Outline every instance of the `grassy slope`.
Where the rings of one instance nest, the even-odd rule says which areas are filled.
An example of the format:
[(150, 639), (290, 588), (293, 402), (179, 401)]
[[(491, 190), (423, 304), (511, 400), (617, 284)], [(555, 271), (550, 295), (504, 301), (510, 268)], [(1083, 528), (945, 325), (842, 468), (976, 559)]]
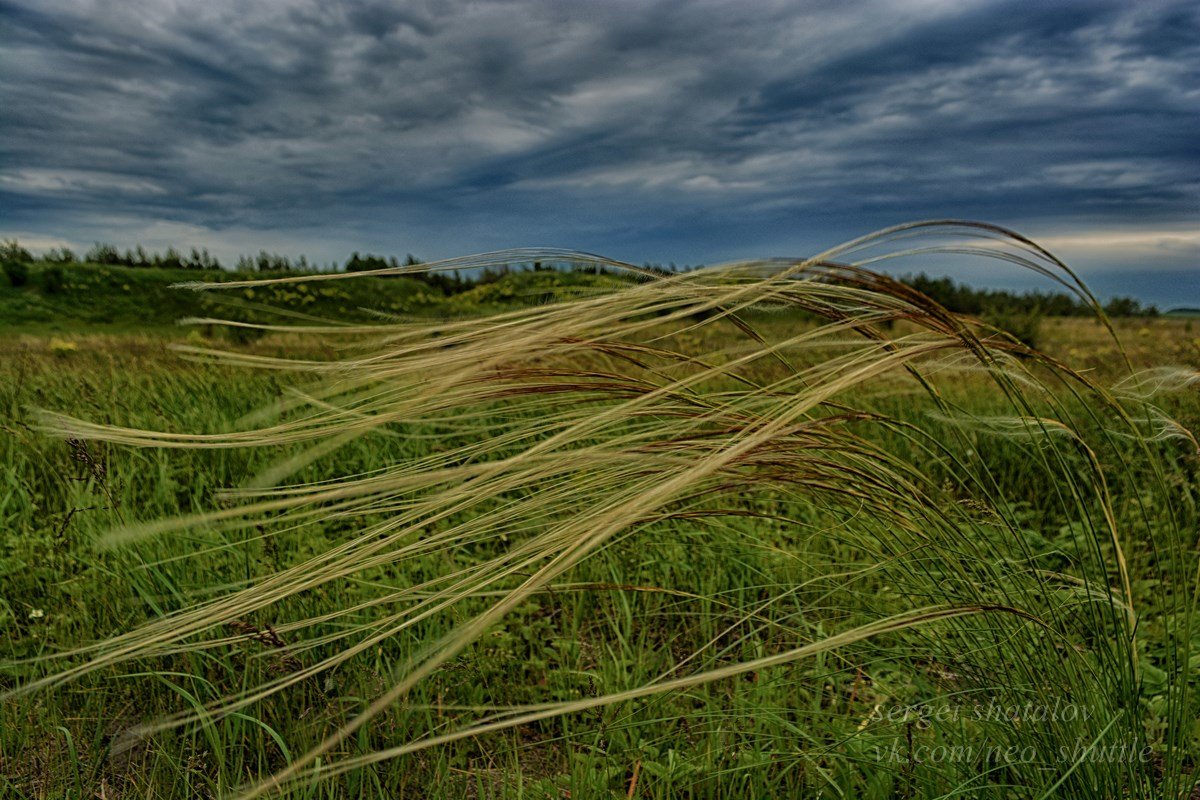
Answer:
[[(0, 287), (0, 332), (66, 334), (74, 350), (32, 338), (0, 350), (0, 615), (5, 663), (110, 635), (195, 600), (205, 592), (251, 580), (300, 561), (342, 540), (350, 532), (331, 525), (227, 548), (229, 534), (199, 532), (118, 551), (96, 551), (92, 540), (119, 523), (211, 508), (217, 489), (237, 485), (267, 465), (279, 452), (137, 450), (97, 445), (81, 450), (34, 433), (29, 408), (50, 407), (93, 420), (179, 431), (223, 430), (242, 415), (277, 401), (288, 386), (287, 376), (180, 362), (160, 341), (179, 317), (214, 314), (265, 320), (258, 303), (277, 305), (332, 319), (369, 319), (373, 312), (465, 314), (538, 297), (565, 282), (584, 288), (601, 278), (544, 274), (517, 275), (446, 300), (408, 279), (368, 279), (201, 295), (167, 288), (197, 273), (105, 267), (68, 267), (62, 291), (47, 293), (37, 269), (26, 288)], [(555, 720), (366, 769), (296, 797), (446, 796), (625, 797), (635, 774), (638, 797), (812, 796), (820, 790), (855, 797), (928, 796), (939, 791), (918, 774), (879, 760), (866, 743), (845, 744), (876, 706), (916, 701), (936, 691), (940, 666), (915, 659), (854, 671), (833, 656), (669, 697)], [(419, 693), (341, 751), (350, 755), (390, 745), (455, 718), (454, 706), (584, 697), (643, 682), (674, 669), (676, 657), (719, 639), (724, 657), (745, 659), (786, 646), (789, 636), (812, 636), (850, 605), (889, 589), (866, 578), (849, 587), (818, 583), (828, 594), (818, 606), (776, 604), (774, 629), (729, 616), (769, 592), (822, 579), (805, 560), (817, 550), (853, 570), (871, 566), (863, 554), (808, 532), (734, 521), (718, 527), (665, 526), (635, 543), (618, 543), (570, 577), (592, 591), (565, 590), (525, 604), (479, 646), (460, 656)], [(143, 720), (234, 689), (251, 674), (292, 669), (288, 656), (259, 641), (180, 658), (153, 684), (114, 671), (56, 692), (8, 700), (0, 709), (0, 796), (204, 797), (287, 762), (275, 733), (294, 751), (308, 747), (362, 708), (444, 623), (431, 621), (365, 656), (350, 669), (205, 728), (162, 736), (113, 755), (125, 729)], [(1188, 320), (1122, 320), (1117, 324), (1136, 362), (1200, 365), (1200, 340)], [(350, 474), (428, 453), (433, 442), (410, 428), (403, 437), (360, 439), (304, 473), (312, 480)], [(1116, 360), (1090, 320), (1049, 320), (1045, 348), (1085, 367), (1104, 370)], [(377, 592), (349, 580), (305, 605), (245, 622), (259, 628), (351, 605)], [(434, 555), (438, 561), (372, 576), (391, 585), (408, 585), (491, 554), (475, 551)], [(1148, 571), (1134, 583), (1139, 607), (1144, 608), (1146, 663), (1153, 667), (1164, 623), (1154, 617), (1155, 576)], [(1019, 498), (1038, 499), (1018, 449), (995, 448), (995, 470)], [(1028, 535), (1038, 552), (1052, 557), (1066, 521), (1030, 518)], [(895, 729), (863, 741), (877, 746), (936, 743), (936, 730)], [(921, 424), (925, 409), (909, 397), (879, 398), (879, 405)], [(295, 338), (269, 337), (251, 346), (257, 353), (294, 352), (307, 346)], [(1193, 394), (1169, 409), (1194, 431), (1200, 422), (1200, 405)], [(992, 412), (990, 395), (967, 384), (960, 400), (979, 414)], [(656, 586), (686, 586), (693, 598), (647, 590)], [(841, 728), (812, 724), (816, 718), (844, 720)], [(202, 560), (177, 557), (212, 547)], [(720, 349), (714, 340), (696, 343), (701, 350)], [(810, 516), (813, 532), (828, 521)], [(0, 674), (0, 689), (16, 679)]]
[[(547, 272), (510, 274), (493, 284), (479, 286), (449, 298), (420, 282), (406, 277), (369, 277), (305, 284), (243, 288), (224, 292), (198, 292), (172, 287), (181, 282), (242, 280), (261, 276), (221, 272), (132, 268), (120, 266), (72, 265), (57, 267), (33, 264), (26, 285), (14, 288), (0, 272), (0, 333), (64, 333), (94, 331), (115, 332), (152, 331), (162, 333), (177, 331), (176, 324), (181, 318), (214, 316), (260, 322), (280, 321), (281, 317), (267, 311), (266, 307), (283, 308), (324, 319), (347, 322), (377, 319), (379, 314), (396, 315), (434, 313), (456, 315), (476, 312), (522, 300), (535, 302), (548, 291), (613, 282), (613, 278)], [(61, 269), (63, 276), (61, 288), (56, 288), (46, 272)]]

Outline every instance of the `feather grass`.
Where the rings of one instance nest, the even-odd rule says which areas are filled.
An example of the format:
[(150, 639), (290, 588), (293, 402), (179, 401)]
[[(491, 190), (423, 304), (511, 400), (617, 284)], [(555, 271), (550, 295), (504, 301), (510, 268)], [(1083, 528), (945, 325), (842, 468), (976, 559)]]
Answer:
[[(961, 745), (974, 736), (1045, 753), (1078, 743), (1145, 740), (1138, 615), (1130, 564), (1157, 572), (1172, 589), (1162, 603), (1190, 633), (1195, 627), (1197, 555), (1168, 478), (1170, 447), (1195, 449), (1195, 437), (1149, 404), (1152, 390), (1186, 387), (1194, 378), (1172, 371), (1132, 377), (1112, 389), (974, 319), (952, 313), (874, 269), (887, 261), (943, 254), (988, 258), (1034, 271), (1079, 296), (1108, 324), (1098, 303), (1072, 271), (1034, 242), (997, 226), (941, 220), (889, 228), (803, 260), (744, 261), (662, 278), (615, 260), (564, 250), (510, 251), (378, 272), (469, 269), (527, 260), (622, 269), (631, 277), (622, 287), (475, 319), (402, 321), (371, 326), (255, 326), (335, 340), (345, 356), (331, 362), (181, 347), (187, 357), (311, 374), (313, 384), (227, 433), (146, 431), (44, 413), (41, 422), (53, 434), (157, 448), (292, 448), (295, 453), (224, 497), (225, 508), (115, 530), (102, 544), (122, 546), (197, 528), (233, 531), (257, 523), (299, 528), (336, 522), (357, 527), (342, 543), (255, 583), (203, 600), (126, 633), (41, 659), (52, 666), (17, 692), (42, 690), (120, 665), (230, 647), (229, 625), (345, 581), (371, 581), (378, 593), (367, 601), (279, 625), (302, 667), (146, 724), (138, 735), (213, 722), (335, 670), (434, 618), (457, 620), (423, 647), (357, 715), (241, 795), (250, 798), (452, 742), (559, 716), (676, 693), (832, 653), (849, 665), (920, 662), (953, 665), (955, 693), (987, 692), (1003, 706), (1087, 704), (1092, 715), (1033, 726), (994, 723), (945, 733)], [(801, 517), (820, 520), (818, 536), (869, 565), (846, 571), (823, 545), (792, 541), (820, 576), (801, 586), (773, 586), (764, 600), (726, 602), (739, 623), (781, 627), (772, 610), (795, 606), (825, 619), (819, 627), (783, 625), (793, 644), (750, 660), (716, 647), (722, 636), (677, 660), (677, 675), (579, 700), (479, 709), (461, 725), (362, 755), (332, 758), (352, 736), (408, 697), (530, 598), (564, 590), (582, 564), (616, 543), (742, 517), (766, 526)], [(1093, 760), (1091, 747), (1065, 767), (1040, 759), (995, 768), (1028, 792), (1080, 797), (1183, 797), (1192, 787), (1182, 747), (1193, 708), (1184, 651), (1170, 650), (1162, 763)], [(1045, 554), (1030, 546), (1008, 482), (978, 452), (989, 443), (1019, 452), (1045, 511), (1072, 522), (1066, 570), (1045, 569)], [(410, 436), (419, 427), (444, 445), (435, 453), (334, 481), (285, 483), (313, 463), (362, 436)], [(410, 586), (379, 582), (398, 564), (477, 548), (485, 554)], [(967, 792), (994, 766), (978, 760), (925, 765), (936, 784)], [(1003, 413), (983, 416), (959, 405), (955, 392), (963, 383), (983, 384)], [(887, 406), (895, 402), (919, 404), (928, 411), (918, 425)], [(276, 283), (352, 279), (352, 275), (281, 277)], [(868, 739), (877, 727), (864, 722), (846, 736)], [(686, 603), (686, 587), (656, 587)], [(190, 287), (216, 291), (243, 285), (229, 282)], [(873, 592), (853, 588), (869, 573)], [(1125, 499), (1136, 480), (1132, 514)]]

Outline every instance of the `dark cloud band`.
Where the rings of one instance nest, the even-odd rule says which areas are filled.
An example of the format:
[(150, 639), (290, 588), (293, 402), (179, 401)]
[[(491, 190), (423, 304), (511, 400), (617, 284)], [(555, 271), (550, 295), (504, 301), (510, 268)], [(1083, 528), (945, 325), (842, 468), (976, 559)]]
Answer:
[[(496, 2), (208, 4), (1, 1), (5, 76), (0, 93), (0, 196), (7, 232), (80, 240), (144, 238), (182, 230), (221, 253), (259, 236), (328, 258), (351, 246), (442, 255), (511, 245), (560, 243), (632, 258), (690, 261), (801, 250), (907, 218), (978, 217), (1071, 239), (1081, 258), (1103, 266), (1106, 248), (1080, 245), (1092, 231), (1131, 230), (1130, 249), (1144, 267), (1177, 270), (1200, 259), (1194, 236), (1200, 199), (1200, 11), (1186, 2), (1030, 4), (1022, 1), (957, 4), (615, 2), (581, 5), (535, 0)], [(1181, 233), (1191, 246), (1155, 246), (1144, 232)]]

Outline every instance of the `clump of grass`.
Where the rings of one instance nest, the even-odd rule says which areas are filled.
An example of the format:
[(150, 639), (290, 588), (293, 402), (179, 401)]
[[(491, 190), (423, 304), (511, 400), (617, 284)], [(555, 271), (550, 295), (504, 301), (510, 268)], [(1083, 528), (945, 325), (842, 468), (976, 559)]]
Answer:
[(1040, 345), (1041, 331), (1041, 315), (1035, 312), (1025, 311), (1014, 311), (1004, 310), (985, 315), (984, 320), (997, 329), (1007, 333), (1030, 348), (1036, 348)]
[(28, 265), (23, 262), (17, 261), (5, 261), (0, 265), (0, 269), (4, 274), (10, 286), (19, 288), (23, 286), (27, 283), (29, 275), (29, 270)]
[[(1187, 672), (1197, 607), (1194, 491), (1173, 478), (1174, 462), (1196, 457), (1196, 441), (1139, 395), (1120, 394), (987, 324), (955, 314), (873, 269), (883, 261), (949, 252), (999, 259), (1038, 272), (1104, 312), (1070, 269), (1028, 239), (993, 226), (942, 222), (891, 228), (807, 259), (739, 262), (663, 278), (619, 262), (565, 251), (518, 251), (401, 269), (468, 269), (514, 261), (599, 263), (644, 279), (480, 318), (334, 326), (234, 324), (238, 328), (287, 331), (329, 339), (344, 357), (306, 360), (184, 346), (188, 357), (312, 375), (313, 383), (227, 433), (151, 432), (47, 414), (45, 427), (74, 437), (158, 448), (291, 448), (291, 454), (207, 513), (125, 527), (104, 540), (112, 547), (198, 528), (232, 534), (265, 524), (279, 530), (338, 525), (344, 540), (253, 583), (197, 600), (138, 628), (60, 655), (20, 692), (45, 689), (129, 662), (150, 664), (224, 651), (251, 637), (286, 655), (286, 666), (139, 728), (139, 735), (213, 724), (351, 667), (394, 640), (445, 623), (350, 718), (246, 788), (247, 796), (293, 788), (455, 742), (610, 708), (638, 709), (670, 696), (728, 691), (741, 682), (782, 675), (804, 688), (796, 707), (757, 709), (795, 732), (776, 757), (832, 785), (875, 786), (902, 796), (1185, 797), (1195, 784), (1188, 752), (1197, 705)], [(674, 593), (683, 612), (711, 616), (711, 638), (672, 657), (668, 671), (583, 696), (455, 707), (453, 717), (361, 751), (347, 747), (393, 710), (443, 714), (414, 698), (532, 599), (573, 591)], [(571, 581), (605, 552), (652, 555), (657, 542), (713, 536), (727, 530), (794, 559), (794, 580), (783, 570), (728, 598), (696, 596), (687, 585), (576, 587)], [(361, 437), (405, 437), (419, 433), (440, 443), (433, 452), (332, 481), (287, 483), (309, 466)], [(1169, 637), (1147, 645), (1135, 579), (1150, 575), (1159, 587), (1151, 612), (1172, 619)], [(306, 616), (306, 600), (356, 580), (374, 587), (368, 600)], [(968, 708), (933, 727), (896, 709)], [(989, 394), (993, 414), (970, 412), (961, 397), (964, 386)], [(641, 623), (630, 614), (619, 635), (637, 640)], [(280, 279), (277, 283), (353, 279), (324, 275)], [(441, 565), (406, 582), (414, 563)], [(245, 621), (267, 614), (284, 620), (268, 626)]]

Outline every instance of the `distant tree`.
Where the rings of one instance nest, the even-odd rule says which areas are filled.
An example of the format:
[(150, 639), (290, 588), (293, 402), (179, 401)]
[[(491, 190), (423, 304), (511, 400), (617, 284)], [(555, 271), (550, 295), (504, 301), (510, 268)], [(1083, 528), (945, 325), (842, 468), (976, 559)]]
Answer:
[(121, 255), (117, 248), (110, 244), (97, 242), (84, 256), (84, 262), (91, 263), (109, 265), (119, 265), (123, 263)]
[(1159, 310), (1154, 305), (1143, 307), (1139, 301), (1130, 297), (1113, 297), (1104, 307), (1105, 313), (1112, 317), (1157, 316)]
[(43, 255), (42, 260), (48, 263), (70, 264), (76, 262), (76, 254), (69, 248), (63, 247), (61, 248), (51, 248)]
[(201, 268), (208, 270), (217, 270), (221, 269), (220, 260), (210, 254), (206, 247), (201, 249), (200, 258)]
[(151, 265), (150, 258), (142, 245), (138, 244), (135, 250), (132, 266), (143, 267), (147, 267)]
[(183, 261), (183, 265), (185, 269), (199, 270), (204, 268), (199, 249), (194, 246), (191, 247), (188, 255)]
[(34, 258), (31, 252), (20, 245), (17, 239), (4, 239), (0, 244), (0, 261), (7, 262), (32, 263)]
[(356, 250), (346, 262), (345, 270), (349, 272), (368, 271), (385, 269), (390, 266), (388, 262), (384, 257), (370, 254), (360, 255)]
[(672, 263), (669, 268), (659, 263), (644, 262), (643, 269), (660, 277), (666, 277), (672, 275), (675, 271), (675, 265)]
[(183, 269), (183, 260), (179, 252), (173, 247), (168, 247), (161, 259), (156, 259), (160, 267), (168, 269)]
[(270, 253), (261, 249), (255, 261), (258, 271), (290, 271), (292, 267), (290, 259), (285, 256)]

